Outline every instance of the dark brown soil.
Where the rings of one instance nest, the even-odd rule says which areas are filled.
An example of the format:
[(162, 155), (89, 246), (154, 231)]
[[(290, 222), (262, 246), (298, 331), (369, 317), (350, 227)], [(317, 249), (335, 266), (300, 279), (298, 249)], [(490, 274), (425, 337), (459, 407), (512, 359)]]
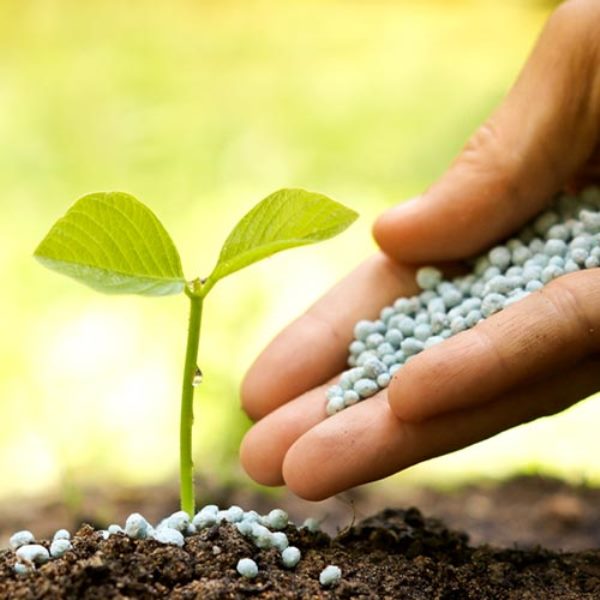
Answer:
[[(294, 570), (282, 568), (277, 550), (258, 550), (227, 523), (187, 538), (183, 549), (147, 541), (135, 541), (118, 534), (105, 541), (89, 527), (82, 527), (74, 539), (74, 550), (60, 559), (51, 561), (32, 574), (17, 577), (13, 571), (14, 553), (0, 551), (0, 599), (61, 598), (83, 599), (136, 598), (211, 599), (264, 598), (465, 599), (600, 599), (600, 549), (563, 553), (545, 548), (502, 548), (468, 544), (467, 535), (449, 528), (436, 519), (424, 518), (416, 508), (382, 511), (333, 537), (287, 528), (288, 539), (302, 550), (303, 558)], [(574, 546), (599, 548), (600, 492), (583, 486), (571, 487), (551, 480), (519, 479), (498, 487), (473, 487), (450, 494), (427, 491), (414, 492), (431, 513), (444, 514), (449, 521), (463, 519), (468, 529), (486, 532), (482, 519), (488, 511), (489, 521), (508, 519), (510, 509), (519, 528), (529, 530), (527, 542), (536, 542), (533, 532), (548, 530), (553, 541), (563, 539), (567, 548), (574, 531)], [(340, 566), (343, 580), (332, 589), (324, 589), (318, 582), (319, 573), (328, 563)], [(255, 580), (242, 579), (234, 569), (241, 557), (253, 557), (259, 565), (259, 574)], [(373, 502), (358, 498), (357, 505)], [(499, 510), (504, 498), (505, 510)]]

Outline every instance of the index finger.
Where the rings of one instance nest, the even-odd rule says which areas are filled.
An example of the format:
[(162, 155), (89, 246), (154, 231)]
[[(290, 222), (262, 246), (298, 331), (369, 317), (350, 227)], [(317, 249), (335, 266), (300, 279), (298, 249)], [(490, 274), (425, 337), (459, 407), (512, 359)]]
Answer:
[(415, 279), (415, 267), (402, 266), (380, 253), (369, 258), (343, 279), (277, 336), (258, 357), (249, 370), (242, 384), (241, 397), (243, 408), (252, 419), (257, 420), (281, 405), (326, 382), (339, 373), (347, 366), (348, 345), (353, 338), (353, 326), (358, 319), (375, 319), (381, 309), (401, 295), (414, 295), (418, 290)]

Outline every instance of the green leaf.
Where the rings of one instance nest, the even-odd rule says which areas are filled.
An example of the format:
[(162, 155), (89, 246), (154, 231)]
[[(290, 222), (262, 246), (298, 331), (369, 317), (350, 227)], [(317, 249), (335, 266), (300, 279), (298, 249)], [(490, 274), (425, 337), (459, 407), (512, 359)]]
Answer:
[(97, 290), (107, 293), (129, 293), (153, 296), (181, 293), (185, 285), (179, 254), (168, 233), (153, 212), (131, 195), (119, 192), (89, 194), (81, 198), (54, 225), (35, 251), (34, 255), (44, 266), (75, 279)]
[(299, 189), (282, 189), (265, 198), (246, 214), (234, 228), (224, 243), (216, 266), (206, 282), (209, 289), (218, 280), (253, 263), (285, 249), (310, 244), (331, 238), (346, 229), (359, 216), (356, 212), (334, 201), (323, 195)]

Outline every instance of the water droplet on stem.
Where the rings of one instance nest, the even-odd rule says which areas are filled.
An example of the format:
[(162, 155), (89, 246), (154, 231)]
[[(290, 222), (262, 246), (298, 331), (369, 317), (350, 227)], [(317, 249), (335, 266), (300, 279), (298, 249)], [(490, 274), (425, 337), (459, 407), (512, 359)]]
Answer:
[(196, 387), (202, 383), (203, 379), (203, 374), (201, 370), (198, 366), (196, 366), (196, 370), (192, 381), (192, 386)]

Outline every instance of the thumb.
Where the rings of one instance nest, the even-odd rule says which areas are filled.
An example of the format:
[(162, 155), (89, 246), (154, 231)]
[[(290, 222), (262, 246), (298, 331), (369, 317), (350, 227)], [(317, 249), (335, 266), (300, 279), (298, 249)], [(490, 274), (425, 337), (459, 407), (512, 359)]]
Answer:
[(517, 229), (543, 208), (546, 202), (570, 180), (589, 160), (598, 144), (600, 125), (600, 46), (596, 37), (600, 20), (600, 3), (595, 0), (572, 0), (561, 5), (550, 18), (531, 56), (514, 86), (503, 103), (485, 124), (478, 129), (444, 176), (420, 197), (387, 211), (375, 223), (373, 233), (382, 250), (394, 258), (406, 262), (422, 262), (461, 259), (476, 254)]

